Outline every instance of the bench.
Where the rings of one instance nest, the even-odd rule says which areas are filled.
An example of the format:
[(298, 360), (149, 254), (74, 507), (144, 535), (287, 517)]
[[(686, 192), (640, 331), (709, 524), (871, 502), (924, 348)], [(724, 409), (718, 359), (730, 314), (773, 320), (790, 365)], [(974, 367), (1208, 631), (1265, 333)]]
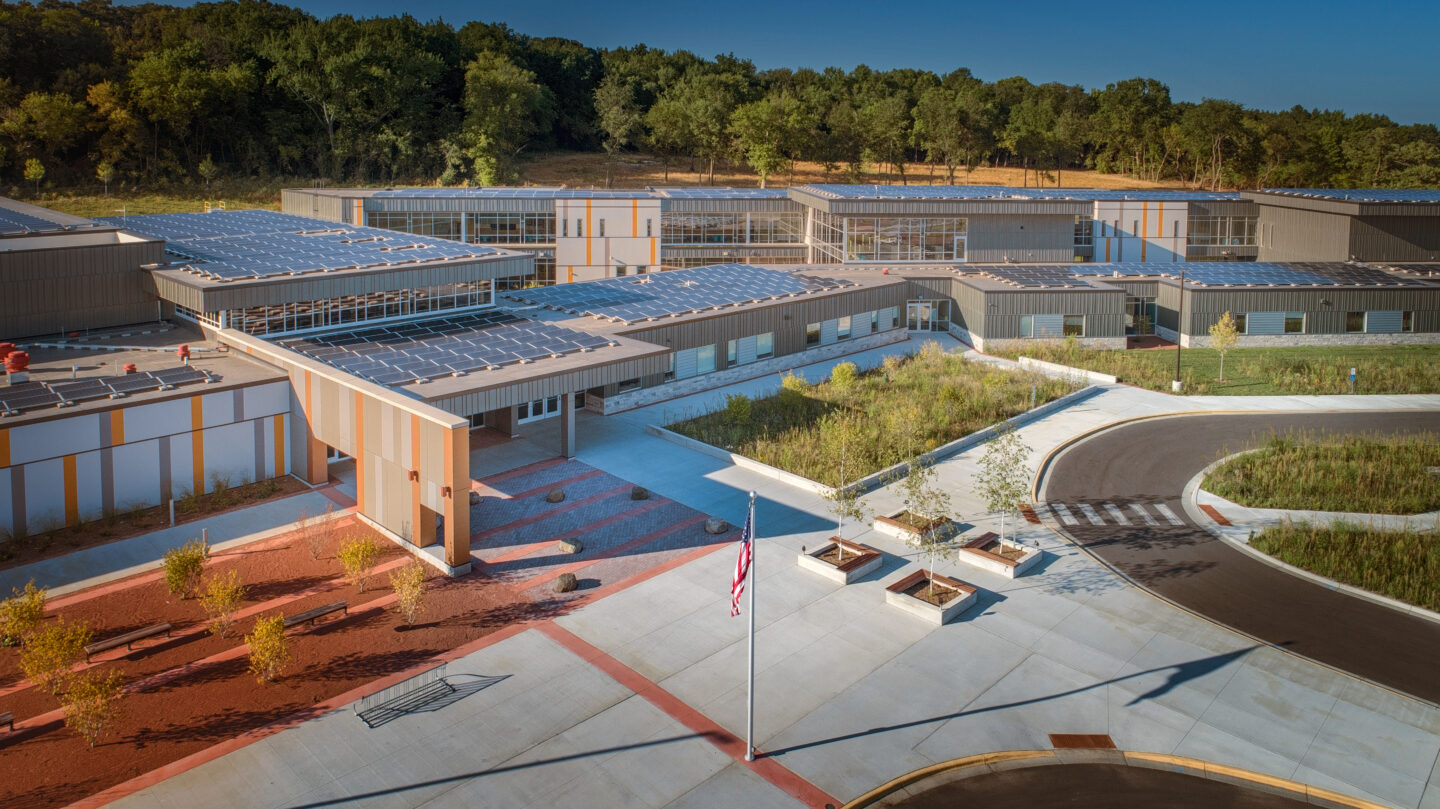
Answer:
[(338, 611), (348, 615), (348, 601), (342, 600), (318, 607), (284, 618), (284, 629), (307, 622), (313, 626), (316, 619), (332, 613)]
[(13, 723), (14, 719), (13, 712), (0, 713), (0, 724), (4, 724), (10, 732), (14, 731)]
[(128, 651), (132, 649), (133, 642), (159, 634), (163, 632), (168, 639), (172, 627), (170, 623), (165, 622), (86, 645), (84, 649), (87, 664), (92, 655), (124, 645)]
[(965, 543), (962, 547), (966, 549), (979, 549), (983, 548), (991, 542), (999, 538), (994, 532), (986, 532)]

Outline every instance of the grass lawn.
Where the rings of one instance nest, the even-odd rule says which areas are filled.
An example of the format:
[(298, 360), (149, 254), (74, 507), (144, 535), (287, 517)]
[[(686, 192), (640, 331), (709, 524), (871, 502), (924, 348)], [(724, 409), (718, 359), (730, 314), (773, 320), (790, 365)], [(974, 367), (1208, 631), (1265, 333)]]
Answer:
[[(1219, 381), (1220, 354), (1210, 349), (1182, 349), (1181, 374), (1186, 394), (1249, 395), (1300, 394), (1349, 394), (1349, 369), (1357, 368), (1356, 394), (1440, 393), (1440, 345), (1417, 346), (1296, 347), (1231, 349), (1224, 357), (1225, 381)], [(1175, 368), (1174, 350), (1116, 350), (1083, 349), (1065, 342), (1026, 343), (1012, 342), (986, 351), (1013, 359), (1022, 355), (1115, 375), (1123, 382), (1168, 393)]]
[(1235, 458), (1214, 470), (1204, 481), (1204, 489), (1249, 507), (1396, 514), (1415, 514), (1440, 509), (1440, 476), (1427, 472), (1431, 467), (1440, 467), (1440, 434), (1426, 433), (1415, 435), (1386, 437), (1348, 436), (1333, 441), (1321, 436), (1276, 436), (1262, 450)]
[(208, 193), (202, 184), (180, 186), (152, 191), (123, 191), (114, 185), (107, 197), (101, 189), (59, 192), (41, 199), (26, 199), (31, 203), (72, 215), (90, 218), (121, 216), (123, 210), (128, 215), (202, 212), (207, 201), (213, 204), (224, 203), (229, 210), (259, 209), (280, 210), (280, 184), (236, 181), (220, 181)]
[(848, 483), (1028, 410), (1034, 385), (1037, 406), (1077, 389), (1072, 383), (1035, 374), (1002, 370), (943, 352), (936, 343), (927, 343), (920, 353), (904, 358), (890, 356), (882, 367), (847, 380), (843, 362), (828, 381), (812, 386), (797, 377), (787, 377), (781, 392), (755, 402), (732, 395), (728, 409), (671, 424), (670, 430), (831, 486)]
[(1433, 528), (1428, 534), (1415, 531), (1393, 532), (1375, 531), (1359, 526), (1341, 524), (1323, 527), (1297, 523), (1267, 529), (1251, 541), (1252, 546), (1282, 561), (1325, 577), (1431, 610), (1440, 610), (1440, 536)]

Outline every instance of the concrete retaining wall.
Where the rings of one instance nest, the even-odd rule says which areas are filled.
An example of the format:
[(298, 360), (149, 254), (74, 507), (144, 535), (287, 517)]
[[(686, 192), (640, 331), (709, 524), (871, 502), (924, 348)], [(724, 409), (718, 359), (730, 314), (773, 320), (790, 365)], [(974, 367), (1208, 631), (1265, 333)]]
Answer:
[(1118, 379), (1114, 376), (1041, 360), (1029, 357), (1020, 357), (1018, 363), (1023, 368), (1041, 373), (1048, 376), (1095, 384), (1116, 384)]

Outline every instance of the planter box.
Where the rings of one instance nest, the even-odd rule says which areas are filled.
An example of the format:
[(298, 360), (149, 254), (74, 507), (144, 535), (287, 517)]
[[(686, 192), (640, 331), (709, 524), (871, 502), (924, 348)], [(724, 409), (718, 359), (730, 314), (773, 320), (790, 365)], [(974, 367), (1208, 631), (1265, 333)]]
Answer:
[(1040, 548), (1027, 546), (1007, 540), (1002, 543), (998, 535), (992, 532), (987, 532), (965, 543), (961, 548), (960, 561), (995, 574), (1013, 579), (1023, 574), (1037, 563), (1041, 556)]
[[(873, 525), (874, 529), (883, 534), (902, 540), (908, 544), (917, 541), (927, 526), (915, 524), (921, 520), (926, 519), (917, 515), (909, 515), (907, 511), (902, 510), (886, 515), (878, 515), (874, 518)], [(933, 524), (948, 525), (950, 521), (948, 517), (942, 517), (929, 520)]]
[(933, 575), (935, 589), (948, 591), (954, 595), (939, 607), (906, 592), (917, 586), (923, 587), (929, 578), (927, 571), (921, 569), (886, 587), (886, 602), (937, 625), (941, 625), (962, 613), (975, 604), (978, 599), (978, 589), (964, 582), (938, 574)]
[[(844, 585), (860, 579), (879, 568), (883, 561), (883, 556), (881, 552), (867, 545), (848, 541), (832, 536), (827, 544), (816, 550), (798, 555), (797, 565)], [(839, 564), (835, 564), (821, 557), (837, 548), (842, 545), (846, 551), (844, 561)]]

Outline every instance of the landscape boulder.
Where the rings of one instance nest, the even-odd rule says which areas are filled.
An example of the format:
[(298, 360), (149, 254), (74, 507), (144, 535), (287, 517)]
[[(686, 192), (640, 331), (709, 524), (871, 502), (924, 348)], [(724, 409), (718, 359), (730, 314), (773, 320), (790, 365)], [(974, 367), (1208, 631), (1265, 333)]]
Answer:
[(725, 519), (717, 517), (711, 517), (705, 521), (704, 529), (706, 533), (714, 535), (722, 534), (729, 530), (729, 524)]
[(570, 554), (577, 554), (581, 552), (584, 546), (580, 540), (576, 539), (561, 540), (558, 544), (558, 549), (561, 553)]
[(563, 488), (555, 488), (546, 494), (546, 501), (549, 503), (559, 503), (564, 501), (566, 496)]
[(552, 588), (554, 592), (559, 593), (574, 591), (579, 583), (575, 575), (567, 572), (562, 574), (556, 578)]
[(632, 488), (630, 495), (630, 499), (633, 501), (640, 501), (649, 499), (650, 495), (649, 491), (645, 488), (637, 485)]

